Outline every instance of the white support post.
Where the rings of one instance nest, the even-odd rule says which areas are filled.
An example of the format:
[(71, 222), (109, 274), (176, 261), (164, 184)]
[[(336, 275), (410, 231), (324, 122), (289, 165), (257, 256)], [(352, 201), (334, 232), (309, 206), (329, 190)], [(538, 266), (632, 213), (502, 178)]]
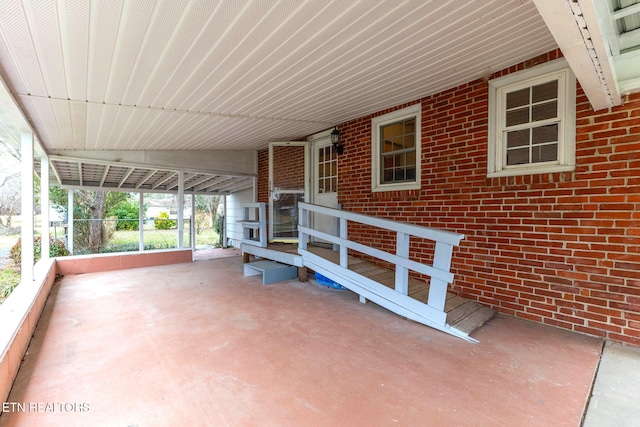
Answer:
[[(396, 264), (395, 269), (395, 290), (404, 295), (408, 295), (408, 270), (406, 267)], [(396, 251), (396, 255), (405, 259), (409, 259), (409, 251), (410, 235), (403, 232), (397, 231)]]
[[(307, 227), (309, 222), (309, 215), (307, 210), (302, 207), (299, 207), (299, 225), (303, 227)], [(299, 231), (298, 244), (300, 249), (307, 250), (308, 235), (302, 231)]]
[[(348, 269), (348, 248), (342, 244), (340, 247), (340, 266)], [(348, 238), (347, 221), (345, 218), (339, 218), (339, 237), (346, 240)]]
[(228, 196), (224, 195), (222, 196), (223, 200), (223, 220), (221, 223), (222, 230), (220, 230), (221, 238), (221, 246), (222, 248), (226, 248), (228, 247), (227, 224), (228, 219), (227, 210), (227, 197)]
[[(437, 310), (444, 311), (448, 283), (444, 280), (433, 278), (430, 279), (430, 286), (427, 304)], [(449, 272), (451, 262), (453, 247), (451, 244), (441, 242), (437, 242), (435, 246), (433, 267)]]
[[(340, 230), (341, 226), (340, 221), (338, 217), (334, 217), (333, 219), (334, 231), (334, 235), (336, 236), (340, 236)], [(332, 246), (333, 251), (339, 251), (340, 245), (334, 243)], [(334, 207), (337, 209), (341, 209), (342, 208), (341, 204), (336, 204)]]
[(33, 169), (34, 157), (34, 144), (33, 133), (29, 132), (22, 132), (21, 137), (21, 184), (22, 188), (21, 209), (21, 281), (25, 283), (32, 282), (34, 278), (34, 195), (33, 189), (34, 181), (34, 173)]
[(74, 252), (74, 243), (73, 245), (74, 239), (74, 190), (69, 188), (68, 193), (68, 202), (67, 215), (68, 219), (67, 230), (67, 248), (72, 256)]
[(195, 226), (196, 204), (196, 197), (194, 192), (191, 196), (191, 205), (192, 209), (191, 210), (190, 233), (190, 241), (192, 250), (195, 251), (196, 247), (195, 242)]
[(178, 208), (177, 212), (178, 232), (178, 248), (184, 248), (184, 239), (183, 241), (184, 233), (184, 183), (184, 171), (180, 170), (178, 176), (178, 202), (177, 200)]
[(49, 206), (50, 202), (49, 181), (49, 162), (47, 154), (43, 154), (41, 157), (41, 259), (49, 259), (50, 249), (50, 237), (49, 233), (50, 223)]
[(144, 251), (144, 193), (140, 191), (139, 196), (139, 251)]

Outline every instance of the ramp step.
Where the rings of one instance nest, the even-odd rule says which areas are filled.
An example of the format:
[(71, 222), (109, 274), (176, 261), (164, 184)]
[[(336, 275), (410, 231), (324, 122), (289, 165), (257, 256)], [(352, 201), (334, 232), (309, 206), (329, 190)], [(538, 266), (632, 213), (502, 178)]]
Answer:
[(298, 274), (298, 270), (295, 266), (291, 266), (268, 260), (258, 261), (244, 264), (244, 277), (262, 274), (263, 280), (263, 285), (296, 278)]
[(447, 314), (447, 322), (451, 328), (466, 334), (470, 334), (481, 326), (495, 315), (495, 310), (481, 305), (471, 301), (468, 301)]

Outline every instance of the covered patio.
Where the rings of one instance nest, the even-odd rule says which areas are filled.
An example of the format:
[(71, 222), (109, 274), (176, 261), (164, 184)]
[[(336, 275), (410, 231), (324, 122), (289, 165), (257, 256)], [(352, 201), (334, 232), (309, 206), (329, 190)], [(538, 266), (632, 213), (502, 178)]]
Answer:
[[(374, 304), (359, 304), (357, 295), (295, 280), (264, 286), (258, 277), (242, 277), (241, 256), (188, 263), (69, 276), (56, 281), (7, 402), (27, 402), (25, 413), (16, 409), (2, 415), (3, 426), (173, 425), (580, 425), (602, 349), (601, 340), (507, 316), (497, 316), (476, 333), (480, 343), (474, 345), (395, 315)], [(29, 404), (41, 404), (38, 411), (29, 411)]]
[[(0, 6), (0, 138), (21, 152), (23, 189), (22, 284), (0, 311), (1, 426), (118, 425), (579, 425), (583, 423), (606, 339), (639, 343), (637, 236), (637, 200), (608, 191), (637, 185), (637, 94), (640, 88), (640, 3), (634, 0), (508, 0), (423, 2), (319, 1), (118, 2), (37, 3), (11, 0)], [(49, 185), (75, 190), (139, 192), (175, 193), (179, 206), (199, 193), (229, 197), (224, 238), (239, 248), (243, 205), (276, 198), (268, 152), (274, 144), (297, 146), (316, 153), (332, 130), (342, 131), (338, 173), (320, 176), (320, 160), (304, 160), (304, 189), (284, 189), (320, 199), (319, 178), (330, 183), (344, 210), (378, 213), (397, 207), (395, 215), (433, 223), (439, 227), (460, 226), (468, 237), (456, 267), (461, 291), (503, 311), (477, 332), (474, 345), (400, 317), (375, 304), (360, 304), (356, 294), (291, 280), (263, 287), (258, 277), (243, 277), (241, 256), (201, 260), (184, 244), (183, 209), (177, 210), (177, 250), (128, 255), (96, 256), (85, 263), (105, 270), (68, 273), (58, 280), (59, 260), (48, 258), (48, 239), (42, 240), (43, 259), (34, 265), (34, 172), (40, 177), (40, 205), (49, 206)], [(566, 144), (567, 158), (551, 179), (548, 173), (490, 176), (497, 142), (489, 133), (493, 96), (500, 91), (489, 83), (562, 59), (571, 75), (568, 105), (578, 108), (563, 118), (576, 132)], [(373, 130), (385, 124), (377, 118), (420, 105), (413, 113), (425, 132), (413, 140), (416, 150), (416, 188), (400, 186), (402, 194), (373, 187), (381, 157)], [(517, 216), (526, 205), (536, 207), (535, 227), (562, 224), (529, 237)], [(474, 178), (486, 204), (473, 215), (477, 199), (464, 192)], [(596, 257), (576, 242), (589, 245), (592, 239), (611, 239)], [(629, 381), (614, 398), (638, 395), (638, 381)], [(577, 203), (572, 192), (592, 188), (603, 191)], [(623, 410), (611, 410), (633, 421), (636, 397)], [(48, 209), (43, 209), (41, 235), (48, 235)], [(595, 206), (592, 217), (577, 218), (585, 206)], [(612, 370), (631, 380), (631, 375), (614, 364)], [(532, 176), (522, 197), (522, 176)], [(517, 82), (533, 87), (533, 74)], [(608, 220), (594, 228), (602, 211)], [(630, 221), (620, 226), (622, 209)], [(565, 210), (548, 213), (556, 203)], [(609, 172), (623, 177), (609, 181)]]

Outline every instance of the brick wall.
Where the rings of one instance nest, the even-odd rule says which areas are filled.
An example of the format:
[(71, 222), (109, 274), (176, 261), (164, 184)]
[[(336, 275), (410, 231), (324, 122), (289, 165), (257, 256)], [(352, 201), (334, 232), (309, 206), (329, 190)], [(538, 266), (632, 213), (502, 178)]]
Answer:
[[(455, 276), (453, 291), (486, 304), (504, 313), (563, 328), (640, 346), (640, 93), (626, 97), (624, 106), (594, 113), (582, 90), (578, 88), (577, 104), (576, 153), (577, 166), (574, 172), (487, 179), (488, 86), (486, 81), (478, 80), (430, 97), (341, 124), (345, 153), (339, 157), (339, 201), (345, 209), (462, 233), (466, 236), (461, 245), (454, 250), (453, 269)], [(420, 190), (371, 193), (371, 118), (418, 102), (422, 103), (422, 181)], [(377, 248), (393, 248), (393, 236), (374, 234), (369, 230), (353, 227), (350, 231), (350, 239), (375, 241)], [(560, 54), (556, 51), (499, 72), (493, 78), (557, 58)], [(412, 259), (429, 262), (429, 248), (412, 243)]]
[[(305, 150), (303, 146), (274, 146), (274, 180), (282, 188), (294, 189), (295, 188), (304, 188), (304, 170)], [(269, 198), (269, 171), (268, 167), (269, 153), (268, 149), (258, 150), (258, 202), (263, 202), (267, 203), (267, 218), (269, 218), (268, 206)]]

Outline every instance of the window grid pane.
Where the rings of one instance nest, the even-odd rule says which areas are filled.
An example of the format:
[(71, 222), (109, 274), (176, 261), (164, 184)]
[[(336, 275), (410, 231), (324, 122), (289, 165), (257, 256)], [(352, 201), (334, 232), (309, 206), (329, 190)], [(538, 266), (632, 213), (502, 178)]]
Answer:
[[(554, 80), (549, 82), (509, 92), (505, 96), (505, 124), (503, 141), (505, 149), (505, 166), (523, 165), (535, 163), (558, 161), (558, 133), (560, 120), (558, 109), (558, 81)], [(543, 126), (538, 122), (544, 122)]]
[(415, 180), (416, 172), (416, 146), (415, 129), (416, 121), (414, 117), (381, 127), (381, 147), (381, 178), (382, 183), (389, 183)]
[(319, 193), (337, 192), (337, 153), (333, 150), (331, 146), (329, 146), (318, 149), (318, 181), (317, 185)]

